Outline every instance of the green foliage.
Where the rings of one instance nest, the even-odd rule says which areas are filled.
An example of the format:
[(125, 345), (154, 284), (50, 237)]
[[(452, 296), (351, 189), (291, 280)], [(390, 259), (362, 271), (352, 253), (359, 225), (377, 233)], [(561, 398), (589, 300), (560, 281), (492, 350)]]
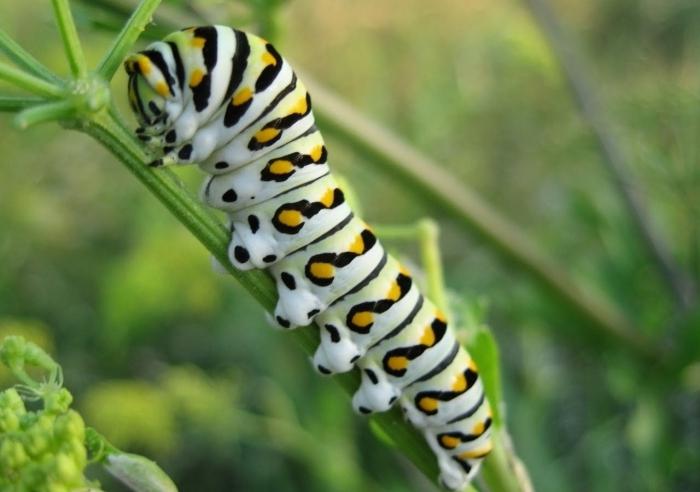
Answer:
[[(74, 396), (63, 386), (62, 369), (43, 349), (19, 336), (8, 336), (0, 341), (0, 362), (24, 384), (0, 391), (0, 489), (9, 492), (32, 492), (40, 490), (49, 492), (98, 491), (99, 484), (86, 478), (85, 472), (89, 462), (101, 463), (112, 474), (136, 492), (178, 492), (170, 479), (155, 463), (141, 456), (121, 452), (105, 440), (93, 429), (87, 428), (80, 414), (70, 408)], [(25, 400), (32, 402), (41, 401), (40, 410), (27, 410)], [(28, 368), (36, 368), (42, 373), (41, 382), (29, 375)]]
[(166, 395), (157, 388), (144, 382), (124, 381), (107, 381), (93, 386), (85, 396), (81, 407), (88, 421), (97, 428), (104, 429), (105, 436), (119, 448), (143, 449), (150, 454), (167, 452), (177, 446), (177, 428)]

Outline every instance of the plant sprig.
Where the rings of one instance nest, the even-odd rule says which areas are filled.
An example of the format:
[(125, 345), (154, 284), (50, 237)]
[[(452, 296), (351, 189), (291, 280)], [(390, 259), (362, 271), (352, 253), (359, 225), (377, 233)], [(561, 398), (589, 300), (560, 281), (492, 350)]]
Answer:
[[(37, 345), (19, 336), (9, 336), (0, 340), (0, 361), (22, 384), (0, 391), (0, 490), (24, 491), (47, 490), (58, 492), (84, 490), (99, 492), (99, 484), (85, 477), (85, 470), (89, 463), (99, 463), (111, 474), (135, 492), (178, 492), (174, 483), (156, 463), (142, 456), (123, 452), (112, 445), (94, 429), (86, 427), (81, 415), (70, 407), (73, 401), (72, 395), (63, 385), (62, 368), (50, 355)], [(41, 401), (41, 409), (27, 410), (25, 401)], [(41, 379), (31, 376), (27, 371), (28, 366), (38, 371)]]

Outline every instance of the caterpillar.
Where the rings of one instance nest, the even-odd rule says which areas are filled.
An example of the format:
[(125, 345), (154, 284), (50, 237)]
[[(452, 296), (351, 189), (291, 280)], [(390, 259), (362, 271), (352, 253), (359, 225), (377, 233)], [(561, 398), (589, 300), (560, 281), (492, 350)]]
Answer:
[(228, 214), (231, 236), (227, 255), (238, 270), (269, 269), (280, 296), (272, 317), (283, 330), (316, 323), (320, 330), (320, 343), (313, 357), (314, 368), (327, 375), (359, 368), (362, 382), (351, 400), (354, 410), (362, 414), (385, 411), (398, 402), (409, 421), (422, 432), (437, 458), (441, 482), (449, 489), (463, 488), (477, 472), (482, 460), (491, 450), (491, 414), (475, 362), (457, 340), (443, 313), (423, 295), (406, 269), (387, 253), (369, 226), (352, 211), (328, 167), (328, 152), (314, 119), (309, 93), (288, 62), (265, 39), (231, 28), (217, 25), (188, 28), (171, 34), (125, 60), (130, 105), (139, 123), (135, 134), (160, 157), (150, 165), (197, 164), (207, 176), (200, 195), (205, 203)]

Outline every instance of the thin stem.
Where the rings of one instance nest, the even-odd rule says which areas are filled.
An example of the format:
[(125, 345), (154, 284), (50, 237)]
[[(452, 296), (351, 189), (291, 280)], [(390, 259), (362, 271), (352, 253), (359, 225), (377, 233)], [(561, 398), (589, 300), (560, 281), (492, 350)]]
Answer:
[(44, 80), (36, 77), (5, 63), (0, 62), (0, 80), (4, 80), (20, 88), (38, 95), (57, 98), (63, 96), (64, 92), (62, 88)]
[(74, 115), (76, 111), (75, 101), (69, 99), (64, 99), (34, 106), (24, 110), (17, 115), (15, 119), (15, 124), (21, 129), (25, 129), (36, 124), (53, 120), (64, 119)]
[(15, 112), (23, 110), (27, 108), (44, 102), (43, 98), (28, 96), (0, 96), (0, 112)]
[(7, 34), (4, 30), (0, 29), (0, 50), (12, 61), (27, 72), (33, 75), (48, 81), (56, 82), (60, 79), (30, 54)]
[(98, 73), (108, 80), (112, 80), (111, 79), (126, 55), (150, 21), (154, 12), (162, 0), (143, 0), (138, 6), (126, 23), (98, 66)]
[(419, 222), (419, 236), (421, 253), (423, 265), (426, 272), (427, 284), (427, 289), (429, 297), (438, 308), (447, 314), (449, 319), (452, 319), (448, 312), (448, 304), (445, 289), (444, 277), (439, 245), (439, 228), (435, 221), (428, 219), (424, 219)]
[(647, 359), (656, 360), (662, 355), (619, 309), (599, 294), (585, 289), (577, 284), (559, 265), (554, 262), (520, 229), (490, 206), (473, 190), (467, 187), (443, 168), (404, 142), (399, 137), (365, 117), (305, 74), (301, 74), (306, 86), (314, 96), (314, 106), (319, 126), (326, 131), (334, 132), (383, 167), (406, 186), (424, 196), (429, 196), (432, 203), (447, 211), (461, 224), (479, 233), (501, 257), (516, 266), (536, 280), (560, 301), (589, 322), (591, 327), (607, 337), (612, 337), (622, 342), (624, 347)]
[(77, 78), (84, 78), (87, 73), (87, 65), (74, 21), (69, 5), (68, 0), (52, 0), (52, 4), (55, 18), (63, 43), (65, 52), (70, 66), (71, 73)]
[(482, 464), (482, 472), (484, 480), (488, 483), (490, 492), (532, 492), (533, 489), (526, 471), (509, 450), (509, 446), (503, 441), (508, 439), (501, 429), (493, 429), (492, 433), (493, 447), (492, 451)]
[(626, 154), (615, 135), (611, 123), (601, 105), (580, 55), (562, 28), (547, 0), (525, 0), (562, 72), (583, 119), (597, 140), (604, 163), (638, 233), (662, 278), (666, 283), (677, 305), (682, 309), (688, 309), (694, 301), (696, 290), (690, 278), (676, 263), (665, 241), (653, 226), (646, 207), (629, 170)]

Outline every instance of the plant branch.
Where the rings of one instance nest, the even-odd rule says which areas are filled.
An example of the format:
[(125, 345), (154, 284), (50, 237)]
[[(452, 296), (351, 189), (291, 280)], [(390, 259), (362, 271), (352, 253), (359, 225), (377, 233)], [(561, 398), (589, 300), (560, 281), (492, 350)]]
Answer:
[(0, 62), (0, 80), (4, 80), (14, 85), (19, 88), (24, 89), (37, 95), (55, 98), (62, 97), (65, 93), (62, 88), (44, 80), (36, 77), (5, 63)]
[(649, 340), (635, 329), (632, 323), (619, 309), (597, 293), (587, 290), (576, 284), (560, 266), (548, 258), (531, 239), (514, 224), (491, 207), (474, 191), (467, 187), (436, 163), (404, 142), (396, 135), (360, 114), (346, 103), (305, 74), (300, 74), (313, 97), (315, 112), (321, 128), (339, 135), (356, 149), (368, 155), (396, 178), (401, 179), (406, 186), (431, 197), (431, 202), (448, 212), (461, 224), (480, 234), (494, 251), (532, 277), (604, 336), (623, 342), (623, 346), (646, 359), (656, 360), (660, 355), (658, 349), (652, 346)]
[(60, 79), (30, 54), (8, 35), (4, 30), (0, 29), (0, 50), (12, 61), (27, 72), (33, 75), (48, 81), (56, 82)]
[(107, 80), (111, 79), (128, 52), (151, 20), (154, 12), (162, 0), (143, 0), (139, 4), (120, 32), (103, 59), (98, 66), (98, 73)]
[(445, 289), (445, 285), (439, 243), (439, 227), (436, 222), (431, 219), (424, 219), (417, 223), (420, 231), (419, 236), (420, 248), (423, 265), (427, 273), (427, 290), (432, 295), (431, 299), (440, 310), (447, 314), (448, 319), (453, 319), (449, 312), (449, 308)]
[(597, 140), (605, 166), (616, 188), (639, 235), (662, 278), (667, 285), (677, 305), (683, 310), (688, 309), (693, 303), (697, 291), (690, 278), (676, 263), (665, 241), (654, 228), (637, 187), (630, 173), (625, 153), (614, 133), (610, 121), (599, 103), (599, 99), (588, 76), (582, 58), (563, 29), (547, 0), (525, 0), (563, 74), (583, 120), (587, 125)]
[(494, 428), (492, 431), (493, 449), (488, 459), (484, 460), (482, 467), (483, 479), (488, 483), (490, 491), (533, 492), (534, 490), (526, 469), (515, 455), (510, 449), (508, 436), (503, 429)]
[(68, 0), (52, 0), (52, 4), (54, 11), (54, 15), (64, 47), (65, 54), (68, 60), (72, 75), (78, 78), (84, 78), (87, 73), (87, 66), (82, 47), (78, 35)]
[(21, 129), (25, 129), (36, 124), (53, 120), (62, 120), (74, 115), (76, 111), (75, 101), (68, 99), (60, 99), (62, 100), (53, 101), (29, 107), (18, 114), (15, 119), (15, 124)]
[(0, 96), (0, 112), (15, 112), (23, 110), (31, 106), (40, 104), (46, 100), (38, 97), (26, 96)]

